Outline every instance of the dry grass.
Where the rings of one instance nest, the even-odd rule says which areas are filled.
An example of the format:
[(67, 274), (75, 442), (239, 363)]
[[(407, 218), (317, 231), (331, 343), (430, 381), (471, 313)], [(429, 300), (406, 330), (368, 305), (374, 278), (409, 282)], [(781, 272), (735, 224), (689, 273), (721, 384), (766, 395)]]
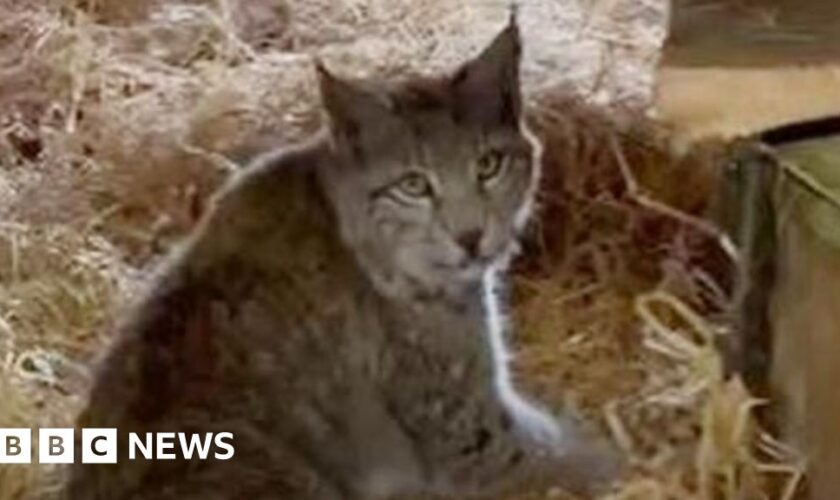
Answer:
[(763, 403), (752, 398), (738, 379), (726, 379), (718, 349), (723, 336), (732, 334), (725, 319), (731, 288), (733, 264), (717, 229), (701, 217), (713, 200), (717, 164), (726, 153), (725, 147), (712, 144), (697, 148), (682, 157), (672, 156), (656, 130), (638, 123), (628, 129), (613, 125), (597, 113), (555, 98), (540, 104), (536, 119), (547, 144), (547, 179), (538, 249), (520, 267), (517, 308), (521, 338), (518, 362), (523, 382), (555, 405), (575, 408), (600, 424), (628, 456), (632, 471), (611, 499), (715, 499), (792, 498), (802, 477), (792, 453), (756, 426), (750, 410)]
[[(194, 224), (207, 197), (235, 166), (228, 159), (263, 146), (296, 140), (318, 127), (310, 61), (312, 51), (348, 72), (387, 74), (438, 70), (481, 45), (506, 15), (502, 3), (411, 2), (407, 0), (330, 2), (250, 2), (253, 12), (237, 0), (171, 3), (118, 0), (0, 0), (0, 317), (0, 427), (67, 426), (87, 387), (91, 362), (107, 340), (114, 317), (169, 247)], [(516, 280), (516, 316), (521, 326), (517, 365), (523, 383), (554, 405), (576, 408), (600, 424), (630, 459), (632, 471), (610, 500), (761, 498), (769, 474), (756, 458), (785, 462), (779, 451), (758, 454), (761, 434), (747, 417), (754, 402), (738, 383), (724, 380), (714, 340), (726, 330), (720, 314), (725, 306), (730, 272), (713, 227), (698, 220), (712, 192), (714, 149), (677, 158), (668, 153), (654, 131), (629, 128), (545, 89), (557, 88), (546, 75), (546, 58), (535, 57), (526, 84), (544, 90), (532, 104), (534, 122), (547, 144), (547, 175), (541, 224)], [(33, 498), (56, 480), (53, 469), (0, 465), (0, 500)], [(618, 87), (629, 68), (617, 63), (615, 73), (587, 66), (575, 89), (588, 88), (596, 102), (611, 94), (626, 105), (639, 105), (646, 92)], [(475, 37), (455, 37), (458, 27), (476, 25)], [(638, 73), (630, 80), (644, 88), (645, 75)], [(610, 31), (594, 19), (599, 36)], [(650, 15), (649, 3), (639, 2), (645, 15)]]

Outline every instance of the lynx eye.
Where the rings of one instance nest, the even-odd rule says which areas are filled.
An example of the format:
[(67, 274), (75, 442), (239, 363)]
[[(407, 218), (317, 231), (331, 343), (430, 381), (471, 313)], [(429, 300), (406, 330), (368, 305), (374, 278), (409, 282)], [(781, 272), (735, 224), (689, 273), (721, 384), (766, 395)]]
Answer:
[(433, 193), (433, 189), (428, 177), (420, 173), (412, 172), (399, 179), (394, 186), (398, 193), (405, 197), (415, 199), (430, 198)]
[(479, 181), (483, 183), (489, 182), (501, 175), (508, 161), (507, 156), (501, 152), (497, 151), (490, 151), (479, 159), (476, 169), (476, 175)]

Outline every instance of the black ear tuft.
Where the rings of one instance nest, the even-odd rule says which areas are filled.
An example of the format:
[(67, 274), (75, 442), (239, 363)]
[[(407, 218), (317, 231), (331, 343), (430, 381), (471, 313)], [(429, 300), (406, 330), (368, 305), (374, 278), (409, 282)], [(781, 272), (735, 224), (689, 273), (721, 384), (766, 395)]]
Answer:
[(468, 119), (481, 121), (485, 126), (514, 125), (518, 124), (521, 108), (519, 69), (521, 53), (521, 42), (515, 6), (511, 11), (508, 24), (478, 56), (461, 67), (451, 81), (460, 115)]
[(508, 23), (507, 28), (513, 27), (513, 29), (517, 30), (517, 37), (518, 35), (518, 16), (520, 7), (518, 3), (513, 0), (509, 6), (509, 12)]

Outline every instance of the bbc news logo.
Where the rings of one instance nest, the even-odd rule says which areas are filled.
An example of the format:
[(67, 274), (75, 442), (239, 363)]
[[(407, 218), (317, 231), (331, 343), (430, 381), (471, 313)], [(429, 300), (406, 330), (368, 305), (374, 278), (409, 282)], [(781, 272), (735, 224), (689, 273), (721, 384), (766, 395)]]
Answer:
[[(219, 460), (228, 460), (234, 457), (233, 434), (228, 432), (195, 434), (170, 432), (156, 433), (129, 433), (127, 443), (127, 460), (147, 459), (152, 460), (199, 459), (206, 460), (211, 458)], [(41, 428), (38, 432), (37, 461), (43, 464), (65, 464), (74, 463), (76, 456), (75, 430), (71, 428)], [(89, 464), (110, 464), (117, 463), (119, 458), (118, 430), (113, 428), (87, 428), (81, 430), (81, 462)], [(33, 462), (32, 430), (27, 428), (0, 429), (0, 464), (28, 464)]]

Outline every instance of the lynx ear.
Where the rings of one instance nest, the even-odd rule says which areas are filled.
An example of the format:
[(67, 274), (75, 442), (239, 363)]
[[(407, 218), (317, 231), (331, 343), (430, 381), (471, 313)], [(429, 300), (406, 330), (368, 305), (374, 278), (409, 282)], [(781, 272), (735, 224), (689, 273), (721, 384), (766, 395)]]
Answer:
[(357, 134), (364, 124), (371, 125), (379, 123), (385, 118), (391, 115), (389, 97), (384, 94), (378, 94), (355, 82), (344, 80), (334, 76), (320, 61), (315, 62), (323, 104), (335, 131), (352, 136)]
[(455, 74), (451, 81), (459, 114), (469, 120), (475, 120), (487, 126), (510, 125), (517, 126), (521, 111), (521, 101), (519, 75), (519, 67), (521, 51), (521, 43), (515, 11), (512, 11), (508, 25), (479, 56), (463, 65)]

